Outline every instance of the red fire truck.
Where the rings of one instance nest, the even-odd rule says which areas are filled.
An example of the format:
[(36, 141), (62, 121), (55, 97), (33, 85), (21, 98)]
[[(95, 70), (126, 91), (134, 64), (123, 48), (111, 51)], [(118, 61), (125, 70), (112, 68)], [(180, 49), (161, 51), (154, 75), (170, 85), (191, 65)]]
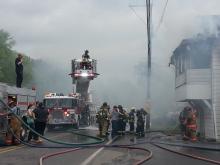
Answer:
[(44, 105), (44, 107), (48, 110), (49, 114), (49, 120), (47, 126), (48, 130), (54, 129), (56, 127), (61, 126), (65, 127), (66, 126), (73, 126), (74, 128), (78, 128), (79, 124), (78, 118), (79, 118), (78, 110), (79, 106), (79, 102), (78, 95), (74, 94), (70, 94), (69, 96), (65, 96), (62, 94), (53, 93), (49, 93), (47, 94), (46, 94), (43, 101)]

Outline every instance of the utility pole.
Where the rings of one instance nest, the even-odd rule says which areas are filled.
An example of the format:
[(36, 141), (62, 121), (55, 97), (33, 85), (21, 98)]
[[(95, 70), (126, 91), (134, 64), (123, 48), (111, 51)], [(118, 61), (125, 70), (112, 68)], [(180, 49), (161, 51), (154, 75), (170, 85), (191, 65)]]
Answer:
[(146, 0), (146, 11), (147, 15), (146, 13), (147, 17), (147, 40), (148, 44), (147, 42), (148, 58), (148, 64), (147, 68), (148, 66), (147, 79), (147, 100), (150, 101), (151, 97), (151, 16), (152, 18), (151, 13), (151, 0)]

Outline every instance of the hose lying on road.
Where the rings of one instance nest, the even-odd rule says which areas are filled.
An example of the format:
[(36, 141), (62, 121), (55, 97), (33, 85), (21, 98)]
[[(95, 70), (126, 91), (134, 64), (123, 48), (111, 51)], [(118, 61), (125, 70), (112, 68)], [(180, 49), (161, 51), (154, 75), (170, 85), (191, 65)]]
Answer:
[(220, 148), (214, 147), (203, 146), (192, 144), (185, 144), (173, 142), (169, 142), (157, 141), (151, 141), (152, 143), (161, 144), (173, 146), (188, 148), (198, 149), (212, 151), (220, 151)]
[(165, 142), (153, 141), (154, 137), (153, 136), (150, 140), (150, 144), (157, 147), (173, 153), (184, 156), (199, 160), (207, 162), (214, 164), (216, 164), (220, 165), (220, 161), (215, 160), (200, 156), (186, 153), (177, 151), (175, 150), (170, 149), (166, 147), (164, 147), (158, 144), (163, 144), (173, 146), (184, 147), (196, 149), (208, 150), (212, 151), (216, 151), (215, 148), (213, 148), (207, 149), (206, 147), (196, 146), (190, 145), (178, 144)]
[[(140, 160), (132, 165), (140, 165), (152, 158), (153, 154), (150, 150), (144, 148), (124, 146), (118, 146), (120, 145), (116, 146), (112, 145), (101, 146), (97, 145), (98, 146), (91, 146), (88, 148), (92, 148), (90, 147), (95, 148), (105, 147), (112, 148), (120, 148), (134, 150), (139, 150), (144, 151), (148, 153), (149, 153), (144, 159)], [(77, 148), (66, 150), (60, 152), (56, 152), (51, 154), (45, 155), (40, 158), (40, 165), (43, 165), (43, 161), (51, 157), (61, 155), (67, 153), (73, 152), (84, 149), (86, 149), (89, 147), (84, 147), (80, 148)]]
[(167, 147), (162, 147), (162, 146), (155, 143), (150, 143), (153, 145), (157, 147), (173, 153), (184, 156), (199, 160), (200, 160), (211, 163), (220, 165), (220, 161), (218, 161), (214, 160), (199, 156), (191, 154), (187, 154), (187, 153), (180, 152), (166, 148)]

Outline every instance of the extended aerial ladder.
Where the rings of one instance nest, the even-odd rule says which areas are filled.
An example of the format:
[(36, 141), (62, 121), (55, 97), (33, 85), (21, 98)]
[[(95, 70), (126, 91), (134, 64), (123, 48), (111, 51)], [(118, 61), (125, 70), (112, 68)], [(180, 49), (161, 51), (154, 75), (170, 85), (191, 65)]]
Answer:
[(76, 59), (72, 60), (72, 73), (70, 74), (72, 78), (74, 87), (73, 89), (73, 93), (78, 93), (80, 94), (81, 104), (82, 105), (80, 109), (80, 124), (83, 125), (88, 125), (89, 122), (90, 108), (89, 108), (92, 101), (89, 96), (89, 89), (90, 81), (97, 77), (99, 75), (97, 72), (97, 67), (96, 69), (97, 62), (96, 60), (88, 58), (87, 59), (83, 58), (81, 59)]

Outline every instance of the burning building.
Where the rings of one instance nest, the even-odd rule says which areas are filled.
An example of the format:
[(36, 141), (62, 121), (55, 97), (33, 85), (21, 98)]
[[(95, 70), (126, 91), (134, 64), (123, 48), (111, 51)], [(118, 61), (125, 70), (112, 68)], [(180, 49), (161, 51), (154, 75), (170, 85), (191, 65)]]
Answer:
[(175, 49), (171, 58), (171, 64), (175, 66), (175, 93), (177, 102), (186, 102), (197, 109), (198, 113), (198, 131), (203, 138), (209, 139), (213, 139), (220, 140), (220, 37), (212, 36), (207, 37), (203, 35), (198, 35), (197, 37), (190, 39), (186, 39), (181, 42), (179, 46)]

